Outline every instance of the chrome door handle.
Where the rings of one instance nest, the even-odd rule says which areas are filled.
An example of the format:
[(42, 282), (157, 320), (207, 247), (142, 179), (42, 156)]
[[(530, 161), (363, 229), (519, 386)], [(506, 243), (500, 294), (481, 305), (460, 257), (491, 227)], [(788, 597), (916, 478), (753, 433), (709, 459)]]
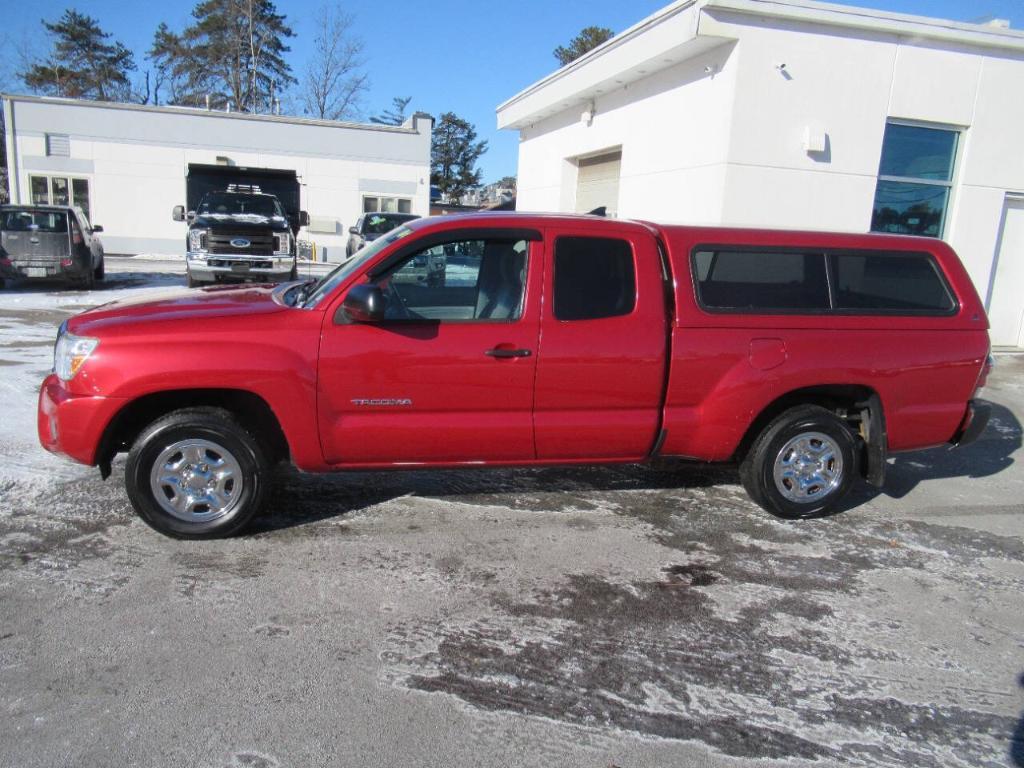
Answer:
[(528, 357), (532, 354), (530, 350), (526, 349), (514, 349), (495, 348), (486, 350), (484, 354), (495, 358), (521, 358)]

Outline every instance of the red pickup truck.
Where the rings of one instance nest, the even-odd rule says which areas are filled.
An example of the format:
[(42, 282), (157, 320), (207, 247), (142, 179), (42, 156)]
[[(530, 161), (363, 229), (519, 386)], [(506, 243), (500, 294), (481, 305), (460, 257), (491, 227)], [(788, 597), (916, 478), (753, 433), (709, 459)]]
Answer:
[(973, 398), (987, 376), (990, 349), (985, 311), (957, 255), (942, 241), (913, 237), (668, 226), (584, 216), (478, 214), (411, 221), (380, 238), (319, 281), (272, 286), (212, 287), (98, 307), (67, 320), (57, 336), (54, 371), (41, 386), (37, 424), (42, 445), (109, 474), (114, 454), (127, 450), (125, 486), (136, 510), (154, 529), (182, 539), (221, 536), (239, 531), (265, 503), (272, 463), (287, 459), (303, 471), (643, 462), (662, 457), (738, 462), (743, 484), (757, 504), (785, 518), (827, 514), (860, 478), (881, 485), (888, 453), (973, 440), (986, 425), (987, 408)]

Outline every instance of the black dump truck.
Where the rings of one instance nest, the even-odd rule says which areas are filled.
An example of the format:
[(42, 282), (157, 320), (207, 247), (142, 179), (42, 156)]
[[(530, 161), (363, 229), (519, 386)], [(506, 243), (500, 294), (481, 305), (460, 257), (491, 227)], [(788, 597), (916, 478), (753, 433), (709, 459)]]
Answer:
[(300, 185), (295, 171), (218, 165), (189, 164), (186, 179), (186, 206), (175, 206), (172, 215), (175, 221), (188, 221), (186, 244), (188, 285), (192, 287), (221, 280), (254, 280), (262, 282), (277, 282), (297, 279), (296, 240), (299, 229), (308, 224), (308, 214), (300, 208)]

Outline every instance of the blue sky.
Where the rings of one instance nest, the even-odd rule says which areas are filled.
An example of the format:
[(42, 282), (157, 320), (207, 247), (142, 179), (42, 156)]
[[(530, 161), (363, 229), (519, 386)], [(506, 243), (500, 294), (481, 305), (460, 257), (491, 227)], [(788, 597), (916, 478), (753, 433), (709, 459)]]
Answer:
[[(364, 39), (371, 87), (364, 106), (368, 115), (390, 106), (392, 96), (413, 96), (410, 107), (437, 115), (450, 110), (475, 124), (481, 137), (488, 139), (490, 148), (481, 161), (485, 183), (516, 172), (518, 133), (495, 130), (495, 105), (557, 68), (552, 49), (570, 40), (583, 26), (598, 25), (621, 31), (666, 4), (668, 0), (523, 0), (511, 3), (488, 0), (389, 0), (370, 4), (341, 3), (356, 18), (355, 31)], [(140, 68), (145, 66), (144, 53), (159, 22), (165, 21), (174, 29), (181, 29), (190, 20), (191, 2), (125, 2), (121, 0), (80, 1), (73, 7), (98, 19), (102, 27), (135, 51)], [(971, 21), (990, 16), (1009, 19), (1013, 28), (1024, 29), (1024, 0), (862, 0), (850, 4), (899, 12)], [(56, 19), (69, 5), (68, 0), (36, 0), (30, 4), (14, 0), (0, 0), (5, 20), (0, 49), (8, 51), (7, 70), (11, 69), (10, 52), (41, 31), (40, 19)], [(292, 41), (291, 63), (298, 75), (303, 70), (320, 0), (280, 0), (276, 4), (298, 35)]]

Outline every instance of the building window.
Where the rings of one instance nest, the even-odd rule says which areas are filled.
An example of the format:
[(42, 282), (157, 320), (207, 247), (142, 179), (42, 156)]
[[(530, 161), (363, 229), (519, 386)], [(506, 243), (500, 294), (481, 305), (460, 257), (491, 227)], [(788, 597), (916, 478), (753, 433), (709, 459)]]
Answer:
[(892, 123), (888, 123), (884, 135), (880, 167), (872, 216), (871, 231), (942, 237), (949, 201), (959, 136), (957, 131)]
[(411, 213), (412, 202), (410, 198), (405, 198), (385, 196), (363, 196), (363, 213), (383, 212), (390, 213)]
[(80, 178), (70, 178), (66, 176), (47, 176), (31, 175), (30, 180), (31, 203), (35, 205), (57, 205), (66, 206), (70, 205), (79, 208), (85, 214), (86, 218), (91, 220), (90, 211), (90, 185), (88, 179)]
[(56, 134), (48, 134), (45, 135), (46, 151), (46, 156), (65, 157), (70, 157), (70, 143), (68, 135)]

